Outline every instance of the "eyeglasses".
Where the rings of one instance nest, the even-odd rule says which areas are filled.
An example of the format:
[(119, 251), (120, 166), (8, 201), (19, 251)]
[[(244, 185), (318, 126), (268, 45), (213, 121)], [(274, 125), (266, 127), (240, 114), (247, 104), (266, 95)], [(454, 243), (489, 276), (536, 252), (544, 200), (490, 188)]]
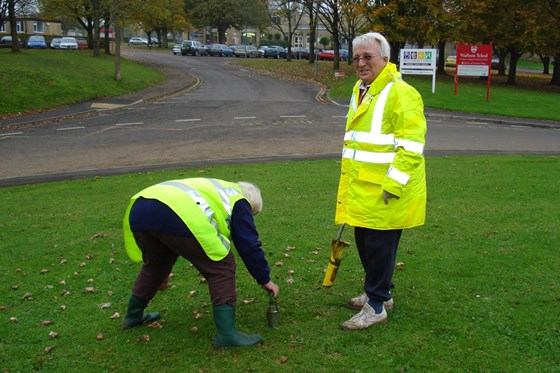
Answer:
[(362, 60), (367, 63), (368, 62), (372, 60), (372, 59), (380, 56), (380, 54), (376, 54), (378, 55), (370, 55), (358, 56), (354, 56), (352, 60), (354, 64), (357, 64)]

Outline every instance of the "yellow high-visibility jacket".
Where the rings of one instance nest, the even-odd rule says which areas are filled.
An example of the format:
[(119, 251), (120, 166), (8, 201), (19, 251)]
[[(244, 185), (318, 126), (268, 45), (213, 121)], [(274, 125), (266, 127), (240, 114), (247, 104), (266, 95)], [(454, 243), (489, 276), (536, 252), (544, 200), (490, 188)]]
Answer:
[(211, 260), (218, 261), (224, 258), (229, 252), (231, 248), (231, 237), (229, 224), (234, 204), (241, 199), (246, 199), (242, 193), (240, 187), (236, 184), (217, 179), (203, 178), (191, 178), (189, 179), (167, 181), (149, 187), (134, 195), (131, 199), (123, 221), (125, 249), (129, 257), (136, 262), (142, 261), (142, 254), (135, 240), (130, 227), (129, 218), (131, 209), (135, 201), (139, 198), (155, 199), (165, 204), (177, 214), (191, 231)]
[[(347, 118), (343, 149), (335, 219), (336, 224), (347, 224), (351, 226), (382, 230), (410, 228), (424, 224), (426, 211), (426, 193), (425, 164), (423, 153), (425, 143), (426, 123), (422, 98), (414, 88), (403, 81), (394, 63), (388, 63), (372, 84), (358, 106), (360, 80), (354, 87)], [(383, 189), (399, 197), (399, 199), (390, 199), (388, 205), (384, 203), (382, 194)]]

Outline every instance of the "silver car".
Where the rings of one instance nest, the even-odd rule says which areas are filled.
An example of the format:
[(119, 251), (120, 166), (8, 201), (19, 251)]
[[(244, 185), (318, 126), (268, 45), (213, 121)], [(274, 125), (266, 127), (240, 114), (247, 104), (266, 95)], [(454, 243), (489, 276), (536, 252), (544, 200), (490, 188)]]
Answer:
[(60, 49), (72, 49), (76, 50), (78, 49), (78, 45), (77, 40), (73, 37), (62, 37), (60, 43)]

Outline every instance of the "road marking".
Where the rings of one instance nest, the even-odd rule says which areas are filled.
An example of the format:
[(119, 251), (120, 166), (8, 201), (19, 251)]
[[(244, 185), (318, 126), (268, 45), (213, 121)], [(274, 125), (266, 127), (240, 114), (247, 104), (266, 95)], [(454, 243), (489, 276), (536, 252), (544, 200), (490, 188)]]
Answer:
[(280, 118), (303, 118), (307, 116), (305, 115), (289, 115), (285, 116), (280, 116)]
[(195, 118), (191, 119), (178, 119), (174, 121), (176, 122), (188, 122), (201, 121), (201, 119), (199, 118)]
[(122, 126), (139, 125), (144, 124), (144, 122), (131, 122), (127, 123), (120, 123), (114, 124), (117, 126)]
[(102, 103), (91, 103), (91, 108), (109, 109), (113, 109), (118, 108), (123, 106), (125, 106), (120, 104)]
[(12, 133), (8, 133), (0, 134), (0, 136), (6, 136), (4, 137), (11, 136), (21, 135), (24, 133), (22, 132), (10, 132)]
[(55, 129), (58, 131), (65, 131), (72, 130), (83, 129), (86, 127), (82, 126), (78, 126), (80, 127), (73, 127), (61, 128)]
[(248, 117), (235, 117), (232, 119), (237, 120), (253, 119), (257, 119), (256, 118), (255, 116), (252, 116)]

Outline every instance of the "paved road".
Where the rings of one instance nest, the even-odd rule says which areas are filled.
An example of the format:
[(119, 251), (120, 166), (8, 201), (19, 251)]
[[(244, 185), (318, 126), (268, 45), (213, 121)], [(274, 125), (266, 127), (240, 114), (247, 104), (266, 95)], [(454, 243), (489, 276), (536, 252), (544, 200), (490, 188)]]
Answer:
[[(322, 159), (339, 157), (344, 118), (347, 109), (344, 103), (334, 103), (324, 99), (324, 92), (317, 86), (307, 83), (281, 80), (263, 75), (229, 64), (227, 58), (179, 56), (152, 51), (128, 50), (128, 56), (156, 65), (169, 75), (166, 82), (142, 92), (102, 101), (90, 102), (37, 115), (0, 122), (0, 157), (5, 161), (0, 164), (0, 186), (101, 174), (118, 173), (159, 168), (184, 167), (221, 163), (285, 159)], [(509, 118), (471, 116), (463, 114), (428, 110), (429, 130), (426, 149), (428, 155), (447, 154), (509, 154), (513, 153), (560, 154), (560, 124), (555, 122), (522, 120)]]

